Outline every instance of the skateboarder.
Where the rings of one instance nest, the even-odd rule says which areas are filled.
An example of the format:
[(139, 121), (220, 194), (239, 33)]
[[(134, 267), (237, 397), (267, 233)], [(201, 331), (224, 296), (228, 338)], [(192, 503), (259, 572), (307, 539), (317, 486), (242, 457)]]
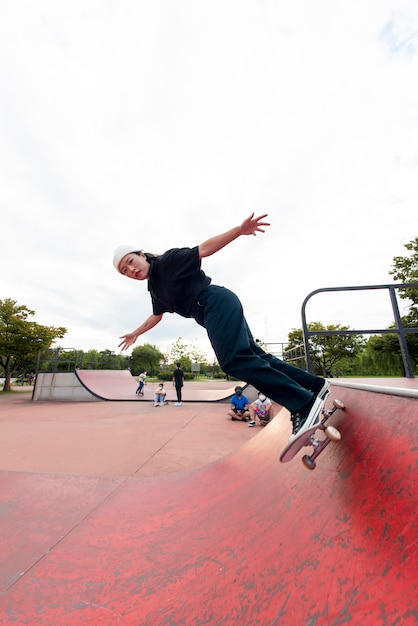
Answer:
[(146, 371), (142, 371), (139, 375), (138, 380), (138, 387), (136, 391), (136, 394), (139, 395), (144, 395), (144, 391), (143, 391), (145, 383), (146, 377), (147, 377), (147, 373)]
[[(166, 312), (177, 313), (184, 317), (194, 318), (196, 322), (205, 328), (219, 363), (223, 371), (239, 380), (245, 380), (273, 400), (290, 410), (294, 434), (310, 425), (317, 415), (323, 403), (321, 396), (328, 385), (326, 380), (312, 375), (283, 361), (263, 351), (253, 337), (244, 316), (241, 302), (235, 294), (226, 288), (212, 284), (211, 279), (201, 270), (201, 260), (214, 254), (241, 236), (254, 235), (265, 232), (264, 227), (271, 225), (264, 221), (268, 214), (255, 217), (253, 213), (238, 226), (211, 238), (192, 248), (172, 248), (160, 255), (145, 252), (135, 245), (122, 245), (117, 248), (113, 257), (113, 263), (117, 271), (128, 278), (140, 281), (147, 280), (153, 313), (133, 331), (121, 336), (120, 348), (124, 350), (130, 347), (139, 336), (150, 330), (160, 322)], [(245, 261), (251, 265), (255, 263), (255, 257), (248, 254)]]

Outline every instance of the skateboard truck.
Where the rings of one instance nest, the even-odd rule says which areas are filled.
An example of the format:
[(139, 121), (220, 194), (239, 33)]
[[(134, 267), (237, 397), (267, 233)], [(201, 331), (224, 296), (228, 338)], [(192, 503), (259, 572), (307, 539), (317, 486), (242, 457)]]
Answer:
[(320, 423), (317, 427), (317, 429), (322, 430), (325, 434), (325, 439), (317, 439), (314, 431), (305, 445), (313, 445), (314, 451), (311, 455), (305, 454), (302, 459), (302, 461), (306, 468), (312, 470), (316, 468), (316, 462), (315, 460), (331, 441), (337, 442), (337, 441), (341, 440), (341, 435), (337, 428), (326, 425), (329, 419), (337, 409), (344, 410), (345, 406), (344, 403), (337, 399), (334, 399), (332, 409), (327, 409), (323, 408), (322, 413), (323, 416)]
[[(302, 460), (306, 468), (313, 470), (316, 466), (315, 460), (327, 445), (332, 441), (339, 441), (341, 438), (339, 431), (334, 427), (327, 425), (329, 419), (337, 409), (344, 410), (344, 403), (334, 398), (332, 409), (325, 409), (325, 403), (328, 393), (321, 397), (323, 401), (322, 408), (317, 417), (321, 421), (318, 421), (304, 431), (291, 438), (280, 456), (280, 461), (284, 463), (292, 460), (301, 449), (306, 446), (313, 446), (313, 454), (304, 456)], [(325, 438), (319, 439), (315, 436), (317, 430), (323, 431)]]

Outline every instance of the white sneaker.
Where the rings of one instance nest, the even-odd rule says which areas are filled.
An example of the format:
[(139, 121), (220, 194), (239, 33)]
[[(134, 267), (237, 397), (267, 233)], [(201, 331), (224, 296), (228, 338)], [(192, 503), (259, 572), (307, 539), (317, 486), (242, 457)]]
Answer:
[(161, 403), (155, 402), (154, 404), (154, 408), (155, 407), (161, 406)]
[(300, 436), (304, 432), (321, 421), (321, 412), (324, 405), (324, 399), (320, 397), (316, 396), (312, 400), (306, 407), (291, 413), (291, 419), (293, 427), (293, 431), (290, 440)]
[(173, 405), (176, 406), (181, 406), (182, 404), (182, 402), (177, 402)]

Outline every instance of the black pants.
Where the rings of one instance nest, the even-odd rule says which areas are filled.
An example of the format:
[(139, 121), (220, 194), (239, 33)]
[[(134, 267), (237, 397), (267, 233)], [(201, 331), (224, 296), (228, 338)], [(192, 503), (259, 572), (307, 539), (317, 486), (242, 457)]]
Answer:
[(311, 390), (316, 380), (316, 377), (277, 358), (270, 354), (264, 352), (255, 341), (245, 319), (241, 302), (233, 292), (225, 288), (210, 284), (199, 296), (195, 317), (196, 321), (205, 328), (221, 368), (225, 373), (250, 384), (274, 401), (286, 407), (291, 411), (298, 409), (305, 405), (311, 400), (313, 395)]
[(178, 402), (182, 402), (182, 386), (175, 385), (176, 394), (177, 396), (177, 400)]

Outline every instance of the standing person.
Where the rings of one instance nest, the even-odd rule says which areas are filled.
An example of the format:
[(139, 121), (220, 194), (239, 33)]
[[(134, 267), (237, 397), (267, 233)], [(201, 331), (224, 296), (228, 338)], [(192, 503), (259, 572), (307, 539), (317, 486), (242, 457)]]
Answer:
[(178, 362), (176, 365), (176, 369), (173, 373), (173, 384), (175, 387), (177, 397), (177, 401), (173, 406), (182, 406), (182, 388), (184, 384), (184, 373), (181, 368), (181, 364)]
[(145, 380), (147, 376), (147, 372), (146, 371), (142, 371), (144, 372), (141, 372), (138, 378), (138, 387), (136, 391), (136, 394), (139, 395), (144, 395), (143, 389), (145, 384)]
[[(231, 376), (251, 384), (273, 400), (290, 410), (294, 436), (318, 421), (323, 403), (323, 396), (329, 385), (328, 381), (308, 373), (264, 352), (254, 339), (245, 319), (241, 302), (235, 294), (226, 288), (212, 284), (210, 279), (201, 268), (201, 259), (211, 256), (241, 236), (254, 235), (265, 232), (264, 227), (271, 225), (263, 221), (267, 214), (255, 217), (253, 213), (238, 226), (211, 238), (192, 248), (172, 248), (160, 255), (145, 252), (134, 245), (122, 245), (117, 248), (113, 257), (113, 263), (117, 271), (128, 278), (140, 281), (147, 280), (151, 299), (153, 313), (133, 331), (121, 336), (120, 348), (124, 350), (130, 347), (139, 336), (156, 326), (167, 312), (179, 314), (184, 317), (194, 318), (196, 322), (205, 328), (222, 370)], [(250, 265), (254, 265), (255, 259), (249, 255), (245, 258)]]
[(250, 418), (249, 403), (248, 399), (242, 392), (243, 390), (241, 386), (236, 386), (234, 390), (235, 394), (231, 397), (229, 410), (228, 413), (232, 420), (242, 421), (246, 421)]

